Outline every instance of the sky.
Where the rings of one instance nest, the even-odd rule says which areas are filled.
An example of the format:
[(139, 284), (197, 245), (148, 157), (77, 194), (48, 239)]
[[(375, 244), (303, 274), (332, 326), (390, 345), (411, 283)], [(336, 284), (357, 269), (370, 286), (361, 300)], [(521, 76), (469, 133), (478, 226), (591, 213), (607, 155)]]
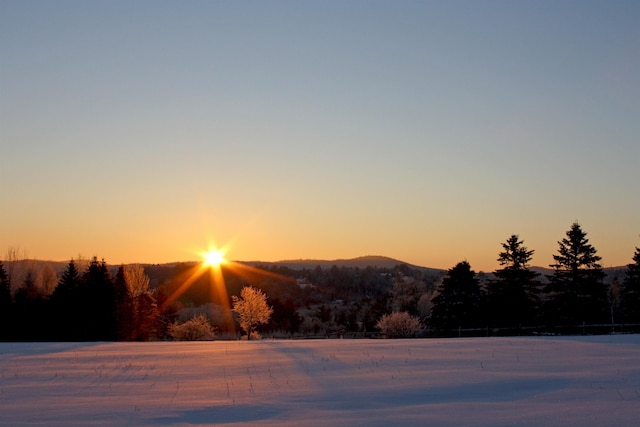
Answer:
[(534, 251), (533, 265), (548, 266), (570, 224), (578, 220), (606, 266), (627, 265), (640, 241), (640, 3), (636, 1), (202, 1), (0, 1), (0, 254), (17, 246), (31, 258), (54, 260), (96, 256), (112, 263), (192, 261), (210, 246), (225, 248), (227, 258), (237, 260), (336, 259), (379, 254), (427, 267), (448, 268), (465, 259), (476, 271), (493, 271), (503, 242), (515, 233)]

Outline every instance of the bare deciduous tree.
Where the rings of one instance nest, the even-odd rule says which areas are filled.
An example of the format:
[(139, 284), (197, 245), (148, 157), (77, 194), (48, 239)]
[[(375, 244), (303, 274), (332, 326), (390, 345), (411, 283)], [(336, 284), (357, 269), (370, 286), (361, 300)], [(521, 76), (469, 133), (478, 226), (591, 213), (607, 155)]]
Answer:
[(418, 303), (423, 294), (426, 292), (426, 286), (424, 282), (410, 277), (396, 277), (394, 280), (393, 287), (391, 290), (391, 305), (393, 311), (406, 311), (412, 314), (418, 314)]
[(40, 273), (40, 281), (42, 289), (44, 294), (48, 296), (52, 294), (58, 282), (58, 279), (56, 271), (50, 263), (45, 264)]
[(26, 250), (22, 249), (18, 245), (14, 245), (8, 247), (6, 254), (6, 263), (5, 265), (9, 282), (13, 288), (19, 286), (15, 283), (22, 283), (22, 277), (18, 277), (18, 261), (20, 261), (27, 258), (27, 254)]

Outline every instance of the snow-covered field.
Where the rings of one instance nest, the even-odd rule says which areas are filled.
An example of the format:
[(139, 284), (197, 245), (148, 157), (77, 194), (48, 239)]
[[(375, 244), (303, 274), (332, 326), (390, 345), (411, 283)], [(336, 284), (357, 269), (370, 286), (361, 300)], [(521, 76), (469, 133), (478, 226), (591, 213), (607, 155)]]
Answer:
[(500, 338), (396, 340), (240, 341), (135, 343), (0, 343), (0, 426), (136, 425), (176, 426), (209, 425), (334, 425), (513, 426), (640, 426), (640, 335), (619, 335), (590, 337)]

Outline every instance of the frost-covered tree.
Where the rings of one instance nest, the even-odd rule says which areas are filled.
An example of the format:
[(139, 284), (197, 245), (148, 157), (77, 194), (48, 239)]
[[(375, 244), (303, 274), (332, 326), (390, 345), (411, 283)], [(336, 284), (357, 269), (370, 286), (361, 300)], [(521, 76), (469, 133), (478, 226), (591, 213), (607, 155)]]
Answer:
[(132, 326), (134, 337), (136, 339), (154, 332), (155, 319), (158, 315), (156, 302), (149, 288), (150, 280), (141, 265), (129, 265), (124, 267), (124, 273), (125, 279), (131, 300), (132, 318)]
[(132, 265), (128, 266), (120, 266), (115, 278), (115, 296), (117, 307), (117, 313), (118, 335), (120, 339), (129, 340), (146, 340), (154, 336), (157, 332), (158, 327), (159, 313), (156, 300), (149, 289), (150, 280), (140, 265)]
[(204, 314), (200, 314), (183, 323), (175, 322), (170, 325), (168, 329), (168, 333), (171, 338), (178, 341), (201, 341), (214, 339), (215, 334), (215, 330), (211, 325), (206, 315)]
[(540, 294), (539, 283), (535, 278), (539, 275), (528, 268), (534, 251), (524, 246), (518, 235), (511, 235), (502, 246), (503, 250), (499, 253), (498, 262), (503, 267), (494, 272), (495, 279), (488, 282), (487, 287), (487, 315), (496, 326), (519, 326), (533, 321), (540, 303), (539, 292)]
[(251, 339), (251, 335), (257, 326), (268, 322), (273, 310), (267, 303), (267, 296), (260, 290), (250, 286), (245, 286), (241, 291), (240, 297), (233, 296), (233, 310), (238, 317), (240, 326), (247, 334), (248, 339)]
[(599, 262), (601, 258), (594, 247), (590, 243), (578, 222), (574, 222), (564, 238), (559, 242), (558, 254), (553, 256), (555, 263), (550, 265), (554, 270), (553, 275), (549, 277), (550, 281), (545, 290), (547, 300), (546, 311), (549, 320), (554, 323), (576, 324), (608, 321), (609, 315), (608, 293), (604, 281), (605, 275)]
[(421, 323), (419, 318), (411, 315), (407, 312), (391, 312), (393, 313), (383, 315), (377, 323), (376, 326), (387, 338), (406, 338), (414, 336), (423, 329), (423, 325)]
[(633, 259), (634, 263), (628, 264), (624, 280), (623, 280), (620, 298), (621, 304), (621, 309), (624, 321), (628, 323), (640, 323), (640, 248), (636, 247)]
[(131, 296), (135, 298), (135, 297), (143, 294), (149, 292), (150, 279), (145, 272), (143, 266), (136, 264), (134, 265), (129, 265), (124, 267), (125, 280), (129, 289)]

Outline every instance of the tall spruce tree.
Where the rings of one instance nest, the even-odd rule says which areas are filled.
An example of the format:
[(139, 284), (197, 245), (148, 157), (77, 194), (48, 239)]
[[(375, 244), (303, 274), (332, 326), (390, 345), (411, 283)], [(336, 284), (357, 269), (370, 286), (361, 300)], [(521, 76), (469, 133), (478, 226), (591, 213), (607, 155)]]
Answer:
[(26, 273), (22, 285), (16, 290), (14, 300), (14, 312), (13, 321), (15, 325), (14, 332), (17, 334), (13, 337), (17, 340), (40, 341), (47, 339), (47, 330), (48, 324), (45, 317), (45, 296), (36, 283), (35, 273), (30, 268)]
[(605, 274), (599, 262), (601, 259), (596, 250), (590, 243), (577, 220), (566, 233), (566, 237), (559, 242), (558, 255), (553, 256), (555, 263), (550, 265), (554, 270), (553, 275), (549, 277), (550, 283), (545, 287), (546, 301), (546, 314), (549, 321), (557, 325), (561, 324), (569, 326), (587, 323), (598, 323), (607, 321), (609, 312), (607, 287), (604, 283)]
[(640, 323), (640, 248), (636, 247), (635, 252), (632, 258), (635, 263), (628, 264), (624, 280), (623, 280), (620, 298), (621, 304), (621, 310), (624, 322), (629, 323)]
[(58, 284), (54, 290), (52, 297), (61, 298), (66, 297), (67, 295), (77, 291), (80, 283), (80, 274), (75, 263), (73, 259), (71, 259), (62, 275)]
[(456, 332), (460, 328), (478, 327), (483, 324), (480, 311), (483, 293), (475, 273), (467, 261), (462, 261), (449, 270), (438, 288), (438, 293), (432, 300), (433, 305), (430, 318), (430, 324), (437, 330), (444, 333)]
[(535, 322), (536, 314), (540, 304), (540, 284), (536, 279), (539, 274), (527, 268), (535, 251), (524, 246), (518, 235), (512, 235), (502, 245), (503, 251), (499, 253), (498, 262), (503, 268), (499, 269), (494, 272), (495, 279), (488, 282), (487, 297), (488, 311), (487, 316), (495, 326), (506, 327), (517, 327)]
[(51, 308), (53, 313), (52, 320), (55, 326), (52, 330), (51, 337), (53, 340), (76, 341), (81, 338), (78, 328), (78, 311), (81, 304), (80, 284), (81, 282), (79, 271), (73, 259), (68, 264), (50, 298)]
[(80, 292), (82, 300), (79, 309), (81, 314), (78, 327), (81, 332), (81, 340), (115, 340), (117, 336), (116, 307), (116, 301), (114, 284), (105, 261), (98, 262), (97, 257), (93, 257), (82, 277)]
[(0, 261), (0, 307), (4, 307), (6, 303), (7, 304), (11, 304), (11, 288), (9, 278), (7, 273), (1, 260)]
[(12, 310), (12, 301), (11, 288), (8, 274), (4, 267), (2, 261), (0, 261), (0, 340), (4, 341), (9, 339), (11, 335), (11, 327), (10, 329)]
[(117, 336), (117, 340), (128, 340), (132, 339), (133, 321), (133, 316), (132, 299), (126, 279), (125, 268), (122, 264), (118, 269), (114, 281), (114, 292), (116, 307), (116, 314)]

